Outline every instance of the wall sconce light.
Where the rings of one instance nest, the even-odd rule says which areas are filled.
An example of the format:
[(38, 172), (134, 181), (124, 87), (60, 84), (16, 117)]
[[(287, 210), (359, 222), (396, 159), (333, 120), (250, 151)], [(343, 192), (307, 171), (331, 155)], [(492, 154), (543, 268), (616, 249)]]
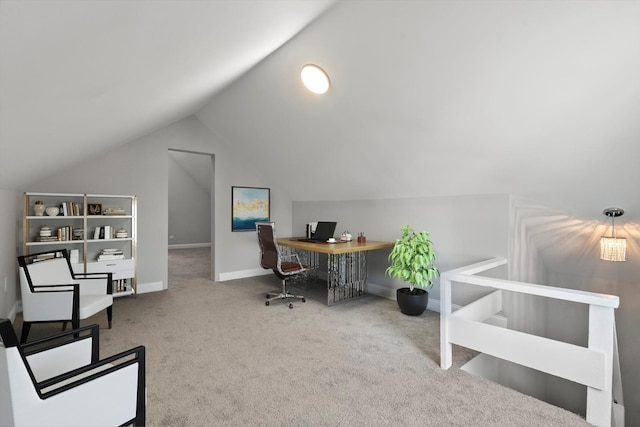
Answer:
[(611, 218), (612, 224), (612, 233), (611, 237), (601, 237), (601, 252), (600, 259), (608, 261), (625, 261), (626, 253), (626, 238), (616, 238), (615, 233), (614, 218), (624, 215), (624, 210), (620, 208), (608, 208), (603, 211), (603, 214)]
[(326, 72), (321, 68), (316, 65), (308, 64), (303, 67), (301, 71), (301, 78), (305, 87), (315, 94), (325, 94), (328, 90), (330, 85), (330, 81)]

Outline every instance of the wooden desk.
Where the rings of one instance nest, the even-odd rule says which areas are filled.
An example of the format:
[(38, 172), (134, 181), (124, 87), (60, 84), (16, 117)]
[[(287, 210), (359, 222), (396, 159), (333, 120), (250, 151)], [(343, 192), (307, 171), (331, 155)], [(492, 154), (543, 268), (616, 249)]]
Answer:
[(393, 248), (394, 242), (370, 241), (361, 244), (354, 240), (349, 242), (321, 243), (301, 242), (299, 237), (290, 237), (288, 238), (278, 238), (278, 245), (292, 250), (298, 253), (305, 264), (313, 270), (319, 270), (319, 253), (327, 254), (327, 305), (330, 306), (338, 302), (355, 298), (367, 294), (367, 252), (374, 250)]

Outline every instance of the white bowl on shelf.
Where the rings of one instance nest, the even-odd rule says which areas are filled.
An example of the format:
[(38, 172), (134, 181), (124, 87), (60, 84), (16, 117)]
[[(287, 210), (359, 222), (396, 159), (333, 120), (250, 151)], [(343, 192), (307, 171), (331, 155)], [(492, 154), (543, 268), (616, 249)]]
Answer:
[(54, 206), (50, 206), (46, 208), (45, 211), (48, 216), (58, 216), (59, 212), (60, 214), (60, 210), (58, 207)]

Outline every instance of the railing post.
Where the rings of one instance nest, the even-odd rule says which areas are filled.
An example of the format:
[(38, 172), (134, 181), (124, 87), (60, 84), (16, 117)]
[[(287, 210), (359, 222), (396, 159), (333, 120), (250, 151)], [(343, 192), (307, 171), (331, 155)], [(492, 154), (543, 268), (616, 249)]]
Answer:
[(586, 421), (594, 425), (607, 427), (611, 425), (612, 409), (612, 377), (613, 373), (612, 366), (613, 359), (614, 329), (614, 308), (608, 307), (589, 305), (589, 325), (588, 348), (591, 350), (597, 350), (604, 353), (604, 376), (604, 388), (601, 390), (590, 387), (587, 387), (587, 396)]
[(449, 330), (448, 319), (452, 312), (451, 281), (443, 274), (440, 281), (440, 325), (441, 359), (440, 363), (442, 369), (449, 369), (452, 365), (452, 345), (449, 340)]

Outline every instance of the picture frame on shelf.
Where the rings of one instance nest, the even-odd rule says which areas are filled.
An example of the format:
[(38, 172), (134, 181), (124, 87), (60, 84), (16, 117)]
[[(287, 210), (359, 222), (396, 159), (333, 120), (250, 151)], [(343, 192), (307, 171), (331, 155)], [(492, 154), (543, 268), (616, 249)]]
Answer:
[(98, 204), (91, 203), (87, 204), (88, 214), (89, 215), (102, 215), (102, 204)]
[(232, 186), (232, 232), (251, 231), (255, 231), (255, 222), (266, 222), (270, 220), (270, 188), (254, 187)]

